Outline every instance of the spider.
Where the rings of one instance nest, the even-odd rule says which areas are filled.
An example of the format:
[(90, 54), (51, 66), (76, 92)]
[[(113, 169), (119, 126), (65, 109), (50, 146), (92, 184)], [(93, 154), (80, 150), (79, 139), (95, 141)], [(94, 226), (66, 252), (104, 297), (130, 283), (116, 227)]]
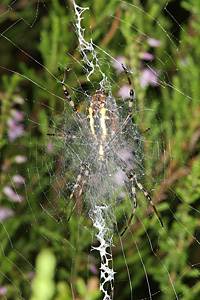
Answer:
[[(134, 208), (125, 228), (121, 234), (121, 236), (125, 233), (129, 226), (135, 213), (137, 206), (136, 189), (136, 185), (150, 203), (159, 220), (163, 228), (163, 224), (159, 214), (148, 193), (138, 180), (135, 172), (128, 164), (116, 154), (114, 146), (126, 125), (132, 116), (132, 107), (134, 99), (134, 90), (126, 67), (122, 63), (122, 67), (126, 75), (130, 88), (129, 109), (126, 117), (120, 126), (111, 97), (103, 90), (96, 90), (92, 95), (87, 105), (85, 118), (78, 112), (70, 95), (64, 84), (60, 68), (58, 68), (60, 80), (62, 85), (65, 96), (73, 111), (81, 124), (84, 131), (87, 136), (78, 136), (70, 134), (47, 134), (51, 136), (58, 136), (68, 140), (77, 139), (86, 139), (96, 151), (92, 151), (81, 165), (79, 174), (74, 185), (68, 200), (60, 215), (59, 220), (60, 221), (63, 215), (74, 195), (77, 194), (73, 207), (68, 218), (68, 222), (82, 194), (83, 190), (87, 183), (90, 175), (91, 166), (96, 162), (99, 169), (103, 169), (106, 161), (109, 160), (113, 161), (127, 176), (131, 184), (133, 202)], [(133, 137), (133, 140), (135, 140), (146, 132), (150, 130), (150, 127), (140, 134)], [(76, 191), (80, 188), (78, 192)]]

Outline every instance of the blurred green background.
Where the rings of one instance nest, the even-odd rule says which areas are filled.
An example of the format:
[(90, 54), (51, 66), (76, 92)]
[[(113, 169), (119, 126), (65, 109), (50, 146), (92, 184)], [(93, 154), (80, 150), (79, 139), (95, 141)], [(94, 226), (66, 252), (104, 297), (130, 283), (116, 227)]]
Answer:
[[(138, 213), (143, 222), (135, 218), (129, 231), (120, 240), (118, 232), (114, 236), (113, 254), (115, 277), (115, 300), (128, 299), (197, 299), (200, 295), (199, 273), (200, 257), (199, 217), (200, 209), (200, 163), (199, 148), (200, 126), (199, 102), (200, 86), (200, 26), (199, 22), (200, 2), (195, 0), (181, 1), (152, 0), (138, 1), (100, 0), (102, 1), (77, 1), (78, 5), (90, 8), (83, 13), (82, 26), (85, 30), (85, 41), (92, 40), (100, 49), (98, 55), (102, 68), (111, 83), (113, 95), (118, 99), (120, 91), (127, 82), (124, 75), (113, 62), (110, 57), (120, 60), (131, 70), (130, 76), (137, 96), (137, 114), (133, 114), (133, 120), (141, 132), (151, 126), (151, 131), (145, 135), (144, 156), (145, 187), (151, 191), (151, 196), (162, 217), (165, 229), (161, 229), (156, 216), (147, 218), (152, 212), (148, 205), (145, 211), (139, 204)], [(63, 123), (64, 100), (62, 87), (59, 82), (58, 67), (71, 70), (63, 75), (68, 88), (74, 99), (79, 111), (84, 112), (85, 106), (83, 91), (90, 95), (99, 87), (98, 83), (102, 78), (100, 72), (94, 72), (90, 78), (91, 82), (86, 81), (86, 76), (80, 54), (77, 48), (79, 46), (74, 24), (75, 20), (73, 5), (70, 1), (5, 1), (0, 6), (0, 53), (1, 61), (0, 66), (1, 82), (0, 94), (1, 104), (0, 139), (1, 150), (0, 229), (1, 242), (0, 299), (53, 299), (57, 300), (80, 299), (102, 299), (99, 290), (99, 268), (100, 263), (98, 253), (91, 252), (91, 246), (96, 243), (91, 221), (76, 210), (69, 223), (58, 224), (56, 215), (64, 205), (66, 199), (59, 196), (59, 190), (65, 186), (71, 186), (76, 178), (70, 162), (66, 162), (65, 176), (59, 177), (60, 164), (64, 161), (59, 159), (59, 151), (47, 137), (47, 133), (52, 132)], [(66, 104), (65, 114), (69, 116), (66, 123), (73, 122), (71, 108)], [(66, 161), (72, 149), (66, 151)], [(124, 224), (119, 223), (119, 230), (123, 229)], [(128, 100), (123, 107), (128, 110)], [(126, 217), (132, 213), (130, 207)], [(71, 192), (67, 188), (66, 197)], [(122, 210), (120, 218), (125, 214)], [(145, 275), (146, 270), (148, 283)]]

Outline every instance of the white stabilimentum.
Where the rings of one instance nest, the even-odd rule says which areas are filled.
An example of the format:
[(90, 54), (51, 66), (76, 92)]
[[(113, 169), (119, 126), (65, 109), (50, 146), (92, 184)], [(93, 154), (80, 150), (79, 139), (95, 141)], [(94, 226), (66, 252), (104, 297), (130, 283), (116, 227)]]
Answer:
[[(100, 275), (100, 289), (103, 293), (104, 297), (103, 300), (112, 300), (114, 291), (114, 276), (112, 254), (111, 250), (113, 246), (113, 219), (111, 206), (105, 204), (98, 206), (93, 203), (92, 208), (90, 212), (90, 216), (93, 222), (94, 226), (98, 231), (96, 237), (100, 244), (98, 247), (92, 247), (93, 250), (97, 250), (99, 252), (101, 260)], [(101, 69), (101, 65), (98, 59), (98, 54), (94, 48), (94, 45), (92, 39), (89, 42), (85, 40), (84, 35), (85, 29), (81, 27), (81, 21), (83, 18), (83, 14), (89, 7), (83, 8), (79, 6), (73, 1), (74, 8), (75, 12), (76, 21), (75, 25), (76, 27), (76, 31), (79, 43), (78, 49), (80, 53), (84, 64), (87, 71), (87, 80), (90, 81), (90, 75), (96, 71), (100, 72), (102, 79), (99, 84), (101, 89), (110, 89), (110, 83), (104, 73)], [(93, 200), (97, 197), (92, 197)], [(102, 196), (101, 203), (103, 200)]]
[(101, 65), (98, 58), (98, 52), (94, 49), (95, 45), (93, 44), (92, 37), (89, 42), (85, 40), (84, 35), (85, 28), (81, 28), (81, 21), (83, 18), (82, 14), (87, 10), (89, 9), (88, 7), (84, 8), (83, 8), (79, 6), (73, 1), (74, 8), (76, 20), (75, 27), (76, 27), (76, 31), (79, 43), (78, 49), (82, 57), (82, 61), (84, 62), (85, 66), (85, 70), (87, 70), (86, 74), (88, 82), (90, 77), (95, 71), (95, 70), (101, 73), (102, 79), (99, 83), (101, 89), (105, 89), (106, 88), (110, 89), (110, 83), (108, 79), (104, 73), (101, 68)]
[(112, 300), (114, 292), (114, 275), (115, 273), (113, 269), (113, 265), (112, 254), (111, 250), (113, 246), (113, 233), (112, 235), (113, 230), (110, 228), (110, 224), (108, 224), (108, 220), (110, 220), (110, 213), (111, 207), (106, 205), (102, 206), (95, 206), (90, 213), (90, 218), (92, 219), (94, 227), (98, 230), (96, 237), (100, 244), (98, 247), (92, 247), (92, 250), (98, 250), (100, 255), (101, 260), (101, 264), (100, 271), (101, 269), (100, 280), (100, 289), (103, 293), (104, 297), (103, 300)]

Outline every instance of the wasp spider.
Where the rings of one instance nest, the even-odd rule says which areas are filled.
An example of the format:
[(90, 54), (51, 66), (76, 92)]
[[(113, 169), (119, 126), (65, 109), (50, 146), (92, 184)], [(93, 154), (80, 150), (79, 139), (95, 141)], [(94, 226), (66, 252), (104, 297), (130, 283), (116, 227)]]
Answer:
[[(119, 122), (113, 103), (112, 99), (104, 90), (96, 90), (92, 95), (87, 106), (85, 118), (78, 112), (70, 95), (64, 84), (61, 73), (60, 68), (58, 68), (61, 83), (67, 100), (80, 123), (86, 136), (78, 136), (70, 134), (47, 134), (53, 136), (59, 136), (65, 139), (85, 139), (91, 144), (91, 152), (81, 166), (79, 175), (78, 175), (68, 200), (60, 215), (60, 219), (63, 215), (75, 193), (77, 194), (73, 207), (68, 218), (68, 222), (82, 194), (83, 190), (87, 183), (90, 175), (91, 166), (96, 162), (101, 170), (107, 160), (112, 160), (127, 176), (131, 184), (134, 208), (125, 228), (121, 234), (121, 237), (123, 235), (129, 226), (137, 208), (136, 187), (141, 191), (150, 203), (160, 222), (161, 226), (163, 226), (162, 221), (149, 195), (140, 182), (139, 183), (135, 172), (124, 160), (119, 157), (115, 151), (115, 147), (120, 135), (132, 116), (132, 109), (134, 98), (134, 92), (128, 72), (124, 65), (122, 65), (127, 77), (129, 83), (130, 89), (129, 107), (127, 115), (120, 125)], [(149, 130), (149, 128), (139, 135), (140, 136)], [(133, 139), (138, 139), (138, 135), (133, 137)]]

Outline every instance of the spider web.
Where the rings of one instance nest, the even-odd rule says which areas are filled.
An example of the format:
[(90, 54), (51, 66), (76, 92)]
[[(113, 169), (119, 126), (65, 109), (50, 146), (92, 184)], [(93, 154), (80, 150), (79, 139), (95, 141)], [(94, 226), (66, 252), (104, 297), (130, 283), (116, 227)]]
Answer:
[[(197, 299), (200, 294), (199, 285), (199, 193), (200, 189), (199, 162), (199, 82), (198, 53), (199, 32), (197, 24), (198, 3), (179, 1), (144, 2), (112, 1), (108, 4), (83, 4), (55, 0), (51, 1), (34, 1), (27, 3), (20, 1), (6, 1), (0, 6), (1, 35), (1, 107), (1, 204), (0, 208), (1, 226), (1, 249), (0, 294), (3, 299), (191, 299)], [(106, 90), (116, 104), (120, 121), (124, 120), (128, 110), (129, 85), (120, 63), (127, 67), (136, 95), (133, 111), (133, 121), (128, 123), (116, 150), (118, 155), (134, 166), (139, 180), (151, 196), (164, 224), (162, 229), (151, 207), (142, 194), (137, 190), (138, 207), (130, 226), (124, 236), (120, 236), (127, 223), (133, 209), (131, 189), (123, 172), (114, 164), (109, 164), (109, 172), (94, 170), (69, 223), (67, 219), (74, 203), (70, 203), (62, 222), (58, 223), (58, 215), (66, 203), (80, 170), (81, 164), (88, 155), (87, 140), (70, 141), (57, 137), (47, 137), (48, 133), (64, 133), (82, 135), (83, 130), (64, 97), (57, 68), (61, 68), (64, 82), (79, 112), (83, 115), (89, 98), (95, 90), (100, 88)], [(133, 143), (132, 138), (150, 127), (152, 128)]]

